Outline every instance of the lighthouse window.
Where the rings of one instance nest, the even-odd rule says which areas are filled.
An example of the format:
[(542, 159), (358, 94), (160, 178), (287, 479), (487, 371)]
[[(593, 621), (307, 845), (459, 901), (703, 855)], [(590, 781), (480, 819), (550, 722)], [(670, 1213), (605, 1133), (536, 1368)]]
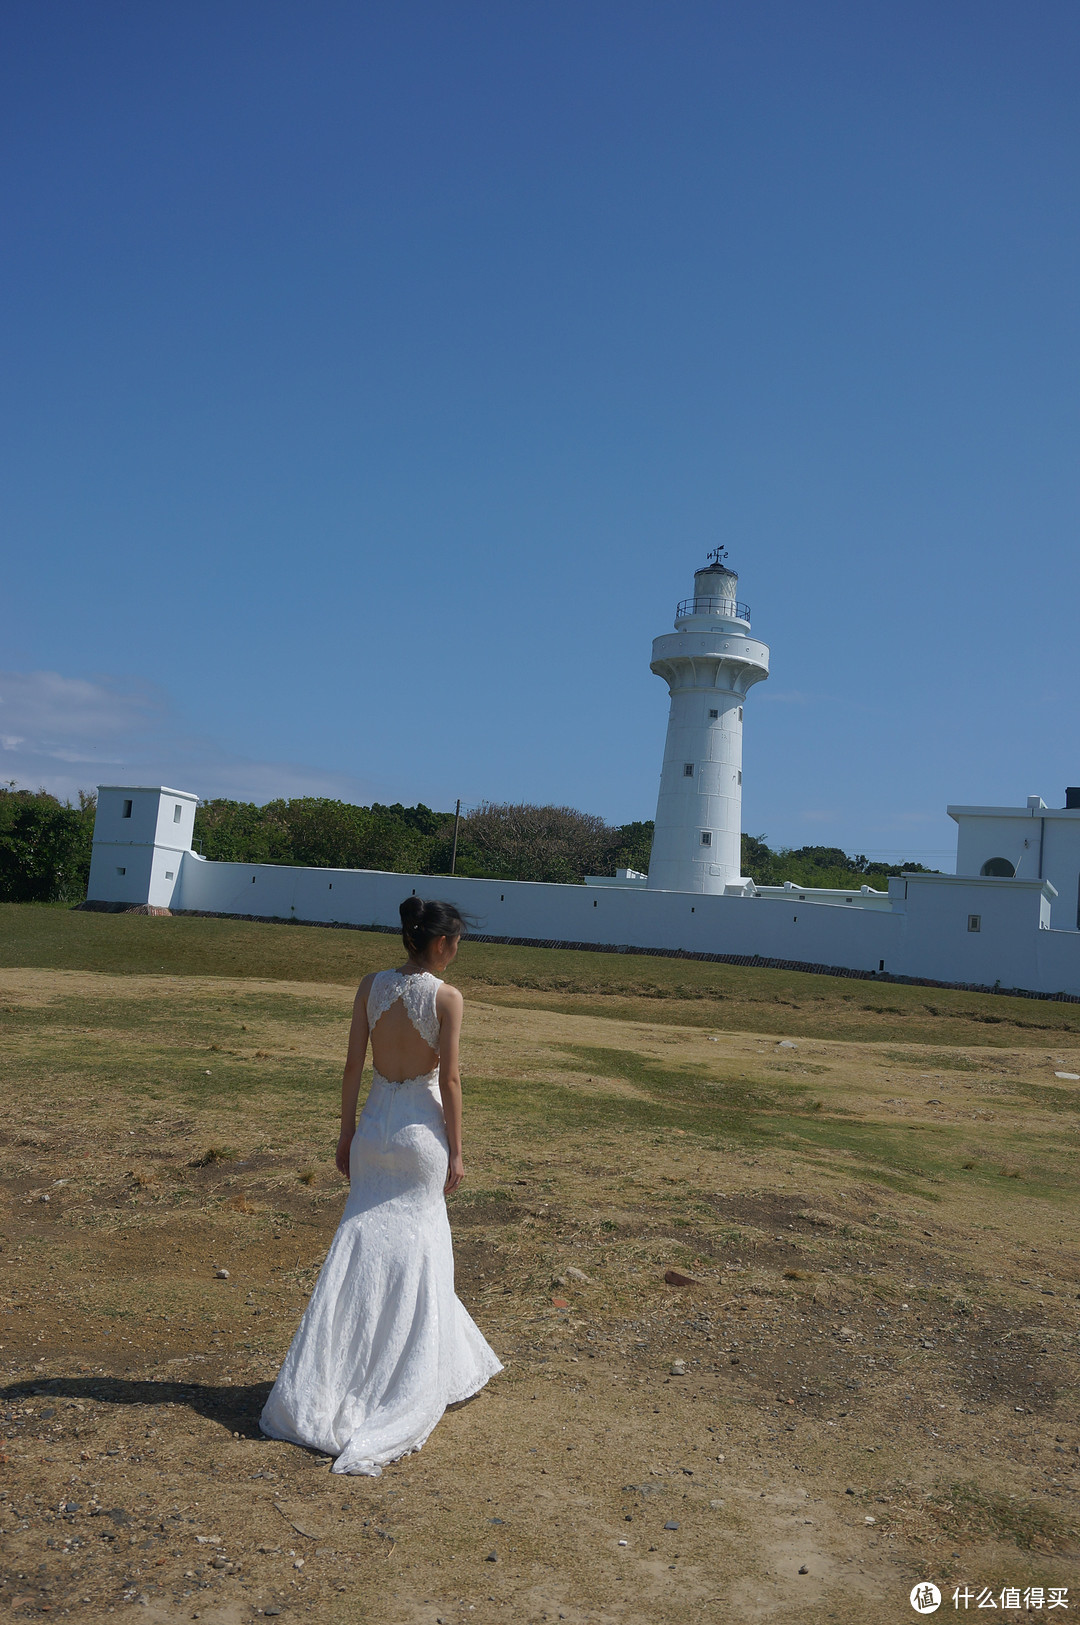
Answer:
[(175, 871), (165, 871), (165, 880), (171, 880), (175, 878)]
[(125, 799), (123, 802), (122, 813), (122, 817), (129, 818), (132, 816), (132, 799)]
[(1008, 859), (1001, 857), (994, 857), (984, 863), (980, 872), (983, 876), (1004, 878), (1015, 876), (1015, 869), (1013, 865)]
[(742, 783), (742, 770), (737, 770), (737, 781), (740, 786)]
[(738, 711), (738, 719), (740, 723), (743, 721), (743, 708), (739, 706)]
[(709, 710), (709, 717), (711, 720), (715, 720), (719, 718), (719, 710), (714, 708)]
[(684, 763), (684, 777), (690, 778), (694, 776), (694, 765), (691, 761), (687, 763)]
[(969, 932), (981, 932), (981, 916), (977, 914), (969, 914), (967, 928)]
[(116, 872), (117, 876), (122, 876), (126, 875), (126, 867), (117, 867)]
[(173, 823), (180, 823), (182, 815), (182, 807), (179, 803), (174, 805)]
[(711, 831), (702, 831), (700, 836), (701, 844), (704, 846), (711, 846), (712, 840)]

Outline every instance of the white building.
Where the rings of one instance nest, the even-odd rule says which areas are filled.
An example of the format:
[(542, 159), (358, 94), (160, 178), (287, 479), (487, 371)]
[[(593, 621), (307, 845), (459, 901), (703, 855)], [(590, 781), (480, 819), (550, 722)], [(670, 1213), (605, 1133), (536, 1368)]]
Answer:
[(613, 877), (587, 877), (585, 885), (546, 884), (207, 861), (191, 849), (197, 796), (160, 787), (100, 786), (88, 897), (91, 906), (156, 908), (332, 924), (397, 928), (399, 902), (410, 893), (449, 899), (473, 920), (480, 935), (542, 942), (780, 962), (812, 968), (1080, 997), (1080, 789), (1069, 789), (1063, 809), (1050, 809), (1035, 795), (1021, 808), (949, 807), (958, 827), (956, 875), (906, 875), (890, 881), (888, 891), (757, 886), (740, 875), (742, 708), (748, 687), (768, 676), (769, 650), (750, 636), (749, 613), (736, 597), (737, 577), (716, 558), (695, 576), (695, 597), (678, 607), (675, 633), (655, 639), (651, 668), (670, 683), (671, 705), (649, 875), (622, 870)]
[(1060, 900), (1053, 909), (1054, 927), (1080, 930), (1080, 787), (1067, 787), (1064, 808), (1048, 808), (1040, 795), (1029, 795), (1025, 809), (949, 805), (947, 812), (958, 824), (956, 875), (1043, 880), (1052, 879)]
[[(1051, 879), (973, 875), (908, 875), (890, 881), (888, 893), (736, 884), (723, 894), (665, 891), (641, 885), (639, 877), (590, 879), (585, 885), (545, 884), (209, 861), (190, 849), (192, 794), (148, 787), (101, 787), (89, 892), (90, 904), (127, 908), (142, 903), (175, 910), (358, 926), (397, 927), (399, 902), (409, 894), (446, 897), (477, 922), (477, 932), (499, 938), (781, 961), (788, 964), (1080, 997), (1080, 934), (1072, 918), (1064, 929), (1051, 916), (1058, 892)], [(1027, 809), (976, 809), (976, 814), (1024, 820)], [(1067, 857), (1070, 895), (1076, 891), (1078, 851)]]
[(183, 857), (191, 854), (195, 813), (199, 798), (196, 794), (159, 787), (99, 786), (87, 899), (104, 899), (118, 903), (169, 908), (177, 894)]
[(750, 687), (768, 677), (769, 647), (750, 637), (749, 607), (737, 600), (738, 576), (722, 563), (724, 550), (716, 549), (710, 563), (695, 573), (694, 596), (676, 606), (675, 632), (654, 639), (651, 670), (668, 682), (671, 700), (648, 877), (649, 889), (718, 895), (741, 877), (741, 834), (743, 702)]

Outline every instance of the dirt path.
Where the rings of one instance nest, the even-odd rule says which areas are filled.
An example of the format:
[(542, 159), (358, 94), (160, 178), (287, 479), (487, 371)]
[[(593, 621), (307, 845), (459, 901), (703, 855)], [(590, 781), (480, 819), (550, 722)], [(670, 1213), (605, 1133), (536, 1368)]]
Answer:
[[(332, 1169), (334, 1094), (349, 993), (316, 984), (0, 971), (4, 1141), (3, 1568), (0, 1603), (15, 1619), (49, 1613), (95, 1622), (134, 1605), (145, 1620), (239, 1621), (261, 1616), (392, 1624), (556, 1620), (629, 1624), (914, 1619), (907, 1592), (920, 1579), (953, 1588), (1067, 1587), (1079, 1607), (1077, 1563), (1077, 1128), (1074, 1051), (986, 1050), (788, 1040), (473, 1002), (467, 1035), (469, 1183), (452, 1208), (459, 1291), (508, 1367), (479, 1399), (445, 1417), (423, 1451), (374, 1480), (341, 1480), (318, 1457), (260, 1438), (255, 1420), (340, 1212), (344, 1189)], [(699, 1284), (666, 1284), (672, 1267)]]

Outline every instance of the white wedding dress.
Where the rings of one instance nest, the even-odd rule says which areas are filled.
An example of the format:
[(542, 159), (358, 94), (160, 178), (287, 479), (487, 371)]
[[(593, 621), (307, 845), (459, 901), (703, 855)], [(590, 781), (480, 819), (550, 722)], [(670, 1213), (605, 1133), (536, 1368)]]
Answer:
[[(503, 1367), (455, 1293), (452, 1244), (443, 1191), (448, 1165), (448, 1148), (436, 1068), (427, 1075), (393, 1084), (376, 1072), (351, 1145), (349, 1198), (314, 1290), (259, 1421), (264, 1434), (334, 1455), (334, 1473), (380, 1475), (382, 1466), (422, 1447), (447, 1407), (478, 1392)], [(413, 1026), (436, 1052), (440, 1043), (435, 1001), (440, 982), (432, 974), (385, 970), (374, 977), (367, 1004), (369, 1031), (399, 997)]]

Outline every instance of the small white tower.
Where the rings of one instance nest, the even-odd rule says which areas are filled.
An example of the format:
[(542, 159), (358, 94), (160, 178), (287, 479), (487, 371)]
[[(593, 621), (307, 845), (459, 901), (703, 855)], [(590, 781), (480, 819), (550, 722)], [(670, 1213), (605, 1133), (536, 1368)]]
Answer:
[(671, 702), (648, 879), (649, 889), (718, 894), (741, 877), (741, 830), (743, 701), (749, 686), (768, 677), (769, 648), (750, 637), (749, 607), (737, 601), (738, 576), (723, 563), (726, 550), (718, 548), (695, 574), (694, 597), (677, 605), (674, 632), (654, 639), (651, 669), (669, 684)]
[(198, 796), (164, 787), (99, 786), (87, 900), (135, 907), (144, 904), (167, 908), (173, 903), (185, 854), (190, 854)]

